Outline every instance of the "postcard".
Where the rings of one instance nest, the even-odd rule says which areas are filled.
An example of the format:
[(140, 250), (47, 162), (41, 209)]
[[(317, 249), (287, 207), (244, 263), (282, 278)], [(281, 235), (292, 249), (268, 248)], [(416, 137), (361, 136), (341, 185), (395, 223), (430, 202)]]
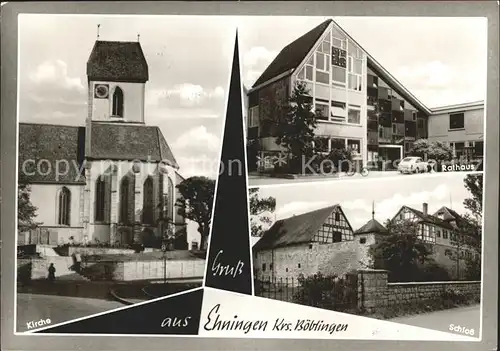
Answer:
[[(487, 32), (493, 20), (486, 13), (459, 17), (336, 13), (334, 3), (330, 11), (271, 15), (252, 10), (252, 4), (206, 6), (207, 14), (185, 2), (186, 13), (159, 10), (140, 9), (139, 3), (117, 4), (125, 9), (90, 13), (83, 11), (25, 11), (9, 3), (2, 6), (13, 14), (15, 51), (2, 57), (2, 66), (14, 70), (1, 79), (7, 88), (1, 102), (10, 101), (2, 111), (3, 310), (12, 312), (2, 323), (7, 349), (59, 349), (76, 337), (80, 348), (106, 349), (105, 340), (121, 340), (119, 348), (156, 347), (167, 344), (167, 349), (302, 349), (308, 345), (326, 349), (357, 348), (369, 341), (372, 348), (390, 349), (391, 341), (406, 349), (456, 341), (472, 349), (494, 347), (497, 246), (498, 166), (497, 119), (490, 111), (491, 79), (496, 79), (490, 55), (499, 45), (493, 46)], [(88, 338), (99, 340), (99, 346), (90, 346)]]

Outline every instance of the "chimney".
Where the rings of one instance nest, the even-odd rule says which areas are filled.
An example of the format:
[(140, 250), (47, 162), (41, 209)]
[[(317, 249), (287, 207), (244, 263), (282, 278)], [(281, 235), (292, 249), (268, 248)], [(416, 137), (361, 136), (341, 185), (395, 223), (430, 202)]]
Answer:
[(426, 217), (428, 214), (428, 205), (427, 203), (423, 203), (423, 213)]

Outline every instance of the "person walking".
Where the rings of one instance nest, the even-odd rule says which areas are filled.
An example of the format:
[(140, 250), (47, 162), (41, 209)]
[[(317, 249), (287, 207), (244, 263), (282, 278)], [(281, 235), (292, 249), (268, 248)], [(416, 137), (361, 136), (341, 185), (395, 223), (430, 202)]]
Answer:
[(51, 263), (48, 269), (49, 274), (48, 275), (48, 279), (51, 283), (52, 282), (55, 280), (55, 274), (56, 270), (53, 263)]

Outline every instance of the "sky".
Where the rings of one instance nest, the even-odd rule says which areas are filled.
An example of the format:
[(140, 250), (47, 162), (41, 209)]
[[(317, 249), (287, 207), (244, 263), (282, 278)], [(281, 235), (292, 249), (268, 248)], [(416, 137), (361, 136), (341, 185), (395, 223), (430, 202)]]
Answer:
[(145, 124), (159, 126), (180, 165), (180, 173), (185, 177), (196, 175), (216, 176), (221, 143), (222, 128), (225, 116), (226, 98), (233, 53), (236, 28), (234, 20), (217, 17), (163, 16), (105, 16), (21, 15), (19, 21), (20, 54), (19, 89), (19, 121), (83, 126), (87, 113), (87, 88), (86, 63), (97, 36), (97, 24), (100, 24), (100, 40), (137, 41), (137, 33), (149, 67), (149, 80), (146, 84)]
[(463, 204), (464, 199), (472, 197), (464, 185), (465, 174), (458, 172), (445, 175), (439, 174), (435, 175), (405, 176), (393, 178), (375, 178), (371, 180), (346, 180), (329, 182), (313, 183), (260, 187), (258, 196), (262, 198), (273, 196), (276, 200), (276, 208), (275, 215), (277, 220), (337, 204), (341, 205), (354, 230), (358, 229), (371, 219), (373, 207), (375, 211), (375, 219), (383, 224), (387, 219), (392, 218), (403, 205), (422, 210), (423, 203), (428, 203), (428, 212), (433, 213), (443, 206), (449, 207), (461, 214), (468, 213)]
[[(481, 18), (381, 17), (333, 17), (336, 22), (377, 61), (429, 108), (473, 101), (484, 100), (486, 96), (486, 70), (487, 26), (486, 20)], [(238, 21), (238, 28), (242, 61), (242, 74), (245, 85), (251, 87), (255, 81), (276, 56), (281, 49), (328, 18), (326, 17), (246, 17)]]

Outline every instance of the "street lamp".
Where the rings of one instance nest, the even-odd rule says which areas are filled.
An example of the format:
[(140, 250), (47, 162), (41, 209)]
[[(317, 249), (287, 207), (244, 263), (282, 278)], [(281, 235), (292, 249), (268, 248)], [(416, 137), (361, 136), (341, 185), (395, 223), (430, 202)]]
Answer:
[(163, 275), (163, 280), (165, 287), (166, 285), (166, 275), (167, 271), (166, 270), (167, 252), (171, 249), (170, 245), (173, 240), (175, 234), (174, 231), (174, 225), (171, 221), (166, 221), (166, 230), (163, 236), (162, 242), (161, 249), (163, 253), (163, 266), (164, 270)]

